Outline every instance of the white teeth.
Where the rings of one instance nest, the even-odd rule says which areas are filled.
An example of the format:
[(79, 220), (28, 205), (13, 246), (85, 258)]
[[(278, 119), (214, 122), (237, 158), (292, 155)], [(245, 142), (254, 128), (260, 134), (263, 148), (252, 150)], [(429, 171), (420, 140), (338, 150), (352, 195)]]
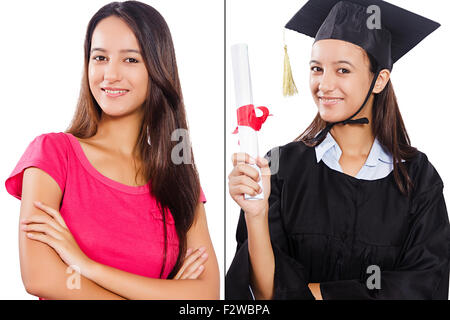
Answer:
[(337, 102), (343, 100), (341, 99), (331, 99), (319, 98), (321, 101), (326, 102)]
[(121, 90), (115, 91), (104, 89), (105, 92), (113, 94), (124, 93), (128, 91), (125, 90)]

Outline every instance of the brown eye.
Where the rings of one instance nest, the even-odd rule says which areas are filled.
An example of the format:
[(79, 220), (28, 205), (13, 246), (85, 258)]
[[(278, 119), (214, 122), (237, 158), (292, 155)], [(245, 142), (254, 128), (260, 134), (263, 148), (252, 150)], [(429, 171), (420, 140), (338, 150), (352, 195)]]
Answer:
[(138, 63), (139, 61), (133, 58), (128, 58), (125, 60), (132, 60), (131, 63)]
[(313, 66), (311, 69), (311, 71), (316, 72), (320, 72), (321, 70), (321, 68), (317, 66)]
[(339, 71), (342, 70), (341, 74), (342, 73), (350, 73), (350, 71), (349, 70), (344, 68), (340, 68)]
[(97, 56), (93, 58), (93, 60), (98, 61), (102, 61), (104, 60), (99, 60), (96, 58), (106, 58), (103, 56)]

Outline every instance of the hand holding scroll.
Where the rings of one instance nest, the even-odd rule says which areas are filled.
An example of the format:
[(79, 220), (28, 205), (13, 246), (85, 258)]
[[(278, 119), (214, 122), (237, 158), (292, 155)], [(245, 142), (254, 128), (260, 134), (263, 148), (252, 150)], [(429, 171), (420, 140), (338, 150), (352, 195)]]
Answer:
[[(261, 217), (265, 217), (268, 209), (268, 200), (270, 193), (270, 180), (271, 172), (266, 159), (259, 157), (256, 159), (251, 158), (247, 153), (233, 153), (232, 160), (234, 168), (229, 175), (229, 192), (234, 201), (243, 209), (247, 216), (252, 218)], [(245, 200), (244, 194), (255, 196), (262, 193), (262, 199)], [(255, 164), (260, 170), (261, 174), (260, 176), (257, 170), (250, 165)], [(258, 183), (262, 178), (262, 188)]]

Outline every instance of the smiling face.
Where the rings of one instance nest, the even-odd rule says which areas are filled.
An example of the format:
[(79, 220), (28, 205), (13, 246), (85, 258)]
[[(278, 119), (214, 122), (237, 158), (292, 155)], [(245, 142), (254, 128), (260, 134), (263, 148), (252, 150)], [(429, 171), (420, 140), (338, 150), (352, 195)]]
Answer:
[[(367, 55), (363, 49), (351, 43), (345, 41), (332, 39), (328, 39), (318, 41), (313, 45), (310, 66), (310, 87), (313, 98), (318, 108), (321, 117), (324, 121), (331, 122), (336, 122), (344, 120), (353, 115), (363, 103), (369, 89), (373, 76), (370, 71), (370, 61)], [(367, 112), (366, 106), (357, 116), (361, 116)], [(366, 104), (371, 106), (372, 96)]]
[(123, 20), (115, 16), (110, 16), (100, 21), (93, 32), (91, 44), (91, 50), (88, 68), (89, 87), (95, 99), (104, 113), (110, 116), (123, 116), (139, 110), (146, 98), (149, 78), (146, 67), (140, 52), (139, 44), (133, 32)]

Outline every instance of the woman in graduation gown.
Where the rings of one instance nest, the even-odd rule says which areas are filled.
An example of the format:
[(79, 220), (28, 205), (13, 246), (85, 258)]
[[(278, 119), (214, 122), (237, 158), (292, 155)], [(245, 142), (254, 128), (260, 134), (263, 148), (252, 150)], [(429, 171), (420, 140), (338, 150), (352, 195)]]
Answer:
[[(319, 111), (312, 123), (295, 141), (273, 149), (264, 158), (252, 159), (246, 154), (233, 154), (234, 169), (229, 176), (230, 195), (242, 208), (236, 233), (237, 250), (226, 277), (226, 299), (447, 299), (449, 282), (449, 254), (450, 232), (448, 215), (443, 195), (443, 181), (425, 154), (411, 146), (389, 78), (393, 64), (439, 26), (439, 24), (383, 1), (360, 1), (311, 0), (287, 23), (286, 28), (315, 37), (312, 53), (310, 82), (312, 94)], [(383, 23), (381, 28), (369, 28), (367, 6), (376, 4), (380, 10)], [(263, 180), (264, 200), (244, 200), (244, 194), (255, 195), (263, 191), (258, 184), (259, 179)], [(256, 163), (260, 167), (261, 175), (249, 164)], [(358, 113), (361, 118), (353, 119)]]

